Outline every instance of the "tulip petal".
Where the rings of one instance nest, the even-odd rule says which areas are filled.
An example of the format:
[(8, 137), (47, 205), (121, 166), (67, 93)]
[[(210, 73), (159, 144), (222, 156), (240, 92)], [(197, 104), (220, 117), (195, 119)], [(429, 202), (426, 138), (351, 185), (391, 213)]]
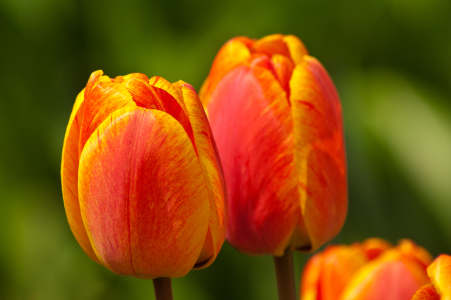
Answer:
[(441, 300), (441, 298), (432, 284), (429, 284), (425, 285), (416, 292), (412, 299), (413, 300)]
[(133, 73), (123, 76), (118, 76), (112, 81), (117, 82), (124, 83), (124, 81), (129, 81), (130, 79), (134, 79), (143, 81), (147, 82), (149, 81), (149, 77), (148, 79), (147, 75), (140, 73)]
[(330, 247), (323, 253), (323, 265), (320, 279), (321, 297), (322, 300), (336, 300), (338, 295), (342, 293), (350, 279), (352, 278), (359, 269), (363, 267), (368, 260), (364, 252), (360, 249), (354, 247), (338, 246)]
[(300, 299), (305, 300), (316, 300), (321, 299), (319, 294), (320, 288), (320, 280), (321, 270), (323, 263), (323, 257), (322, 253), (319, 253), (310, 258), (307, 262), (304, 269), (302, 274), (302, 278), (300, 290)]
[(304, 272), (301, 293), (302, 299), (323, 300), (337, 300), (337, 295), (341, 294), (349, 281), (359, 269), (363, 267), (368, 260), (364, 252), (361, 248), (350, 246), (328, 246), (325, 251), (313, 257), (321, 256), (321, 259), (312, 258), (312, 263), (309, 262)]
[(88, 237), (81, 215), (78, 194), (78, 178), (79, 158), (78, 151), (79, 135), (83, 113), (84, 89), (77, 97), (72, 111), (66, 131), (63, 148), (61, 170), (62, 188), (64, 204), (66, 213), (70, 227), (76, 239), (82, 248), (89, 257), (98, 263), (100, 263), (95, 254)]
[(426, 269), (431, 263), (433, 259), (430, 253), (425, 249), (424, 248), (417, 245), (412, 241), (407, 239), (404, 239), (399, 241), (398, 249), (404, 253), (404, 254), (408, 255), (413, 259), (418, 260), (416, 261)]
[(243, 64), (250, 56), (250, 50), (248, 49), (248, 45), (252, 45), (253, 41), (243, 37), (239, 37), (231, 40), (222, 46), (215, 58), (211, 68), (210, 73), (200, 90), (199, 96), (204, 106), (206, 107), (210, 100), (211, 95), (222, 78), (232, 70), (238, 66)]
[(216, 147), (215, 141), (202, 105), (194, 89), (188, 84), (180, 80), (179, 82), (174, 84), (182, 91), (183, 100), (188, 111), (189, 117), (194, 133), (194, 137), (198, 155), (202, 167), (203, 173), (208, 190), (210, 203), (210, 212), (209, 233), (206, 240), (206, 247), (204, 255), (209, 260), (199, 261), (202, 265), (195, 268), (205, 268), (213, 262), (220, 250), (225, 239), (227, 224), (227, 209), (226, 211), (227, 200), (226, 187), (221, 162)]
[(85, 110), (81, 127), (79, 149), (80, 155), (86, 142), (91, 135), (104, 120), (116, 110), (126, 106), (136, 106), (133, 101), (132, 97), (123, 84), (115, 82), (103, 82), (98, 78), (98, 74), (94, 77), (95, 72), (91, 77), (85, 90)]
[(345, 220), (347, 209), (346, 167), (344, 147), (343, 129), (340, 102), (333, 84), (326, 71), (316, 59), (306, 56), (305, 61), (295, 67), (290, 84), (291, 93), (290, 98), (293, 117), (295, 152), (295, 161), (298, 177), (298, 183), (300, 196), (300, 203), (306, 229), (310, 238), (312, 251), (316, 249), (336, 235), (341, 229)]
[(304, 59), (304, 56), (308, 55), (308, 51), (303, 43), (300, 39), (293, 35), (288, 35), (283, 37), (283, 39), (287, 46), (289, 50), (290, 55), (295, 65), (302, 63)]
[(188, 110), (187, 112), (186, 107), (182, 99), (182, 95), (180, 95), (178, 91), (170, 82), (163, 78), (159, 76), (153, 76), (149, 81), (150, 85), (164, 90), (174, 97), (174, 98), (179, 104), (182, 108), (186, 115), (188, 115)]
[(392, 244), (391, 244), (383, 239), (379, 238), (367, 238), (362, 244), (358, 244), (358, 247), (362, 248), (366, 255), (369, 260), (375, 259), (376, 258), (385, 251), (393, 247)]
[(79, 190), (82, 215), (90, 239), (96, 253), (101, 262), (112, 271), (141, 278), (170, 277), (180, 277), (189, 272), (194, 265), (201, 252), (208, 228), (209, 212), (208, 192), (202, 174), (202, 170), (192, 144), (182, 126), (171, 116), (164, 112), (136, 107), (125, 107), (116, 111), (98, 127), (88, 140), (80, 157)]
[(263, 68), (254, 68), (244, 65), (235, 69), (223, 78), (216, 88), (208, 108), (211, 126), (223, 165), (229, 198), (229, 221), (227, 237), (230, 243), (246, 254), (263, 254), (282, 255), (290, 240), (293, 230), (300, 215), (299, 198), (293, 155), (294, 147), (292, 118), (286, 94), (271, 72)]
[(194, 142), (193, 131), (188, 116), (175, 98), (165, 90), (161, 88), (158, 88), (149, 84), (148, 80), (144, 80), (139, 78), (131, 77), (128, 74), (124, 79), (123, 83), (127, 88), (133, 99), (137, 105), (149, 109), (155, 109), (166, 112), (176, 119), (182, 125), (193, 144), (195, 146)]
[(282, 55), (277, 54), (272, 57), (272, 61), (276, 75), (276, 76), (282, 87), (285, 91), (287, 94), (287, 98), (289, 98), (290, 94), (290, 81), (294, 67), (294, 65), (292, 61), (288, 58)]
[(280, 34), (272, 34), (274, 35), (269, 35), (256, 41), (251, 47), (251, 52), (263, 53), (271, 57), (276, 54), (282, 55), (288, 58), (291, 58), (290, 51), (287, 45), (284, 40), (284, 35)]
[(103, 71), (101, 70), (97, 70), (99, 71), (96, 71), (91, 74), (86, 87), (84, 90), (85, 92), (85, 97), (86, 99), (86, 95), (90, 93), (94, 87), (102, 81), (106, 81), (101, 79), (103, 78), (101, 77), (106, 77), (108, 76), (103, 76)]
[(381, 299), (388, 300), (410, 300), (415, 293), (420, 287), (429, 282), (422, 266), (416, 262), (404, 256), (402, 252), (395, 249), (388, 251), (378, 258), (367, 264), (356, 273), (348, 284), (339, 300), (377, 300)]
[(437, 258), (433, 262), (427, 269), (428, 274), (431, 279), (433, 284), (440, 295), (442, 300), (451, 300), (451, 256), (442, 254)]

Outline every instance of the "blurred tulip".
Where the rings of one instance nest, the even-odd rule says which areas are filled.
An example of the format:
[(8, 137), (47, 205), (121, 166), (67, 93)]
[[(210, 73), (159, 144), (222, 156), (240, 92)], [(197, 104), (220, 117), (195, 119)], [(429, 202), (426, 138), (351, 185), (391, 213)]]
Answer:
[(451, 300), (451, 256), (447, 255), (441, 255), (435, 259), (432, 264), (428, 267), (427, 272), (433, 284), (428, 284), (424, 286), (419, 290), (417, 292), (411, 300)]
[(224, 168), (229, 198), (229, 219), (227, 239), (237, 249), (247, 254), (269, 254), (281, 257), (286, 249), (292, 250), (313, 251), (332, 238), (341, 230), (347, 213), (347, 193), (345, 153), (340, 100), (333, 84), (324, 67), (314, 58), (309, 56), (302, 42), (296, 36), (275, 34), (256, 40), (240, 36), (229, 41), (219, 50), (208, 77), (201, 88), (200, 97), (206, 108)]
[(314, 255), (306, 264), (301, 281), (301, 300), (376, 300), (380, 299), (389, 300), (410, 300), (417, 290), (425, 284), (430, 283), (426, 271), (427, 266), (431, 263), (432, 259), (429, 253), (409, 240), (401, 240), (398, 246), (394, 247), (384, 240), (373, 238), (361, 243), (356, 243), (349, 246), (342, 245), (336, 246), (329, 246), (321, 253)]
[(92, 74), (85, 89), (77, 97), (65, 135), (61, 170), (64, 204), (70, 227), (81, 247), (92, 259), (118, 274), (135, 276), (139, 278), (176, 277), (185, 276), (191, 269), (204, 268), (214, 261), (224, 241), (227, 221), (225, 188), (220, 161), (209, 125), (201, 103), (194, 89), (182, 81), (172, 84), (160, 77), (147, 78), (144, 74), (132, 74), (111, 79), (98, 70)]

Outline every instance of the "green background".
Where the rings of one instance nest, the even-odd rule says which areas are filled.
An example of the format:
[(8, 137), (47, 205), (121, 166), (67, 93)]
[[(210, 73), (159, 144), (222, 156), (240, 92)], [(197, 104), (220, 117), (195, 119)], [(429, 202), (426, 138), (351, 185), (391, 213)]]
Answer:
[[(152, 281), (118, 276), (90, 260), (79, 247), (68, 226), (63, 205), (60, 182), (60, 161), (65, 128), (77, 93), (85, 86), (91, 72), (100, 69), (111, 77), (136, 72), (161, 76), (171, 81), (182, 79), (199, 89), (220, 46), (230, 38), (240, 35), (258, 38), (273, 33), (295, 34), (303, 40), (311, 54), (322, 62), (334, 80), (342, 100), (346, 133), (349, 186), (349, 210), (347, 222), (334, 243), (349, 243), (376, 236), (395, 242), (401, 238), (411, 238), (435, 255), (451, 252), (451, 2), (444, 0), (374, 0), (242, 1), (147, 1), (0, 0), (0, 299), (153, 299)], [(226, 244), (214, 264), (205, 270), (191, 272), (185, 277), (173, 280), (175, 299), (276, 299), (276, 286), (271, 257), (247, 257)], [(297, 283), (307, 256), (296, 252), (295, 256)]]

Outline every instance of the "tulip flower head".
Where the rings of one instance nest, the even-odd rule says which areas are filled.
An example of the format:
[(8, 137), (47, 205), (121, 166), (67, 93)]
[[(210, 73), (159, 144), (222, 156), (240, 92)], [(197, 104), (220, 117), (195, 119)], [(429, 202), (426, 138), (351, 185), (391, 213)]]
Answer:
[(313, 256), (306, 264), (301, 281), (301, 300), (377, 300), (381, 299), (392, 300), (410, 300), (417, 290), (422, 286), (430, 282), (427, 276), (426, 269), (433, 259), (426, 250), (416, 245), (411, 240), (401, 240), (398, 246), (394, 247), (386, 241), (379, 239), (369, 239), (362, 243), (356, 243), (349, 246), (342, 245), (336, 246), (329, 246), (322, 252)]
[(64, 204), (70, 227), (79, 244), (92, 259), (118, 274), (135, 276), (139, 278), (182, 277), (194, 268), (204, 268), (214, 261), (224, 241), (227, 221), (225, 185), (221, 166), (212, 134), (201, 103), (194, 89), (188, 84), (182, 81), (172, 84), (160, 77), (149, 78), (142, 74), (132, 74), (111, 79), (99, 71), (92, 73), (85, 89), (78, 95), (71, 114), (64, 141), (61, 170)]
[(413, 300), (451, 300), (451, 256), (442, 254), (434, 260), (432, 264), (428, 267), (427, 271), (428, 275), (432, 282), (431, 284), (428, 284), (419, 289), (412, 299)]
[(323, 66), (314, 58), (309, 55), (302, 42), (296, 36), (275, 34), (256, 40), (240, 37), (230, 40), (221, 48), (215, 59), (208, 77), (201, 88), (200, 97), (206, 108), (224, 168), (229, 198), (228, 212), (229, 220), (227, 239), (237, 249), (248, 254), (268, 254), (281, 257), (286, 249), (292, 250), (313, 251), (332, 238), (341, 230), (347, 213), (347, 197), (346, 168), (341, 106), (335, 87)]

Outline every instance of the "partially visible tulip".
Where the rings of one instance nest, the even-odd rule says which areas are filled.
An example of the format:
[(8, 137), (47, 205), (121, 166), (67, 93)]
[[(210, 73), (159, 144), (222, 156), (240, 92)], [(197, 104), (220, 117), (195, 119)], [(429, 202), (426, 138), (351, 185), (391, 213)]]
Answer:
[(296, 36), (276, 34), (255, 40), (240, 36), (229, 41), (219, 50), (209, 74), (200, 91), (200, 98), (206, 108), (224, 168), (229, 200), (229, 221), (227, 239), (237, 249), (247, 254), (257, 255), (264, 254), (282, 256), (286, 250), (314, 251), (337, 234), (342, 228), (347, 212), (347, 189), (345, 151), (343, 135), (341, 104), (333, 83), (326, 71), (319, 61), (309, 55), (302, 42)]
[(419, 290), (417, 292), (411, 300), (451, 300), (451, 256), (447, 255), (441, 255), (435, 259), (432, 264), (428, 267), (427, 271), (432, 283), (424, 286)]
[(362, 243), (356, 243), (349, 246), (342, 245), (336, 246), (329, 246), (321, 253), (314, 255), (306, 264), (301, 281), (301, 300), (376, 300), (380, 299), (389, 300), (410, 300), (415, 293), (421, 286), (430, 283), (426, 271), (427, 266), (431, 263), (432, 257), (425, 249), (416, 245), (411, 240), (401, 240), (398, 246), (394, 247), (382, 239), (369, 239)]
[(220, 161), (206, 115), (195, 91), (190, 85), (182, 81), (172, 84), (160, 77), (149, 78), (142, 74), (132, 74), (111, 79), (99, 71), (92, 73), (85, 89), (77, 97), (68, 125), (64, 142), (61, 171), (64, 203), (69, 224), (74, 235), (81, 247), (92, 259), (118, 274), (135, 276), (139, 278), (182, 277), (192, 269), (204, 268), (214, 261), (224, 241), (227, 221), (225, 185)]

